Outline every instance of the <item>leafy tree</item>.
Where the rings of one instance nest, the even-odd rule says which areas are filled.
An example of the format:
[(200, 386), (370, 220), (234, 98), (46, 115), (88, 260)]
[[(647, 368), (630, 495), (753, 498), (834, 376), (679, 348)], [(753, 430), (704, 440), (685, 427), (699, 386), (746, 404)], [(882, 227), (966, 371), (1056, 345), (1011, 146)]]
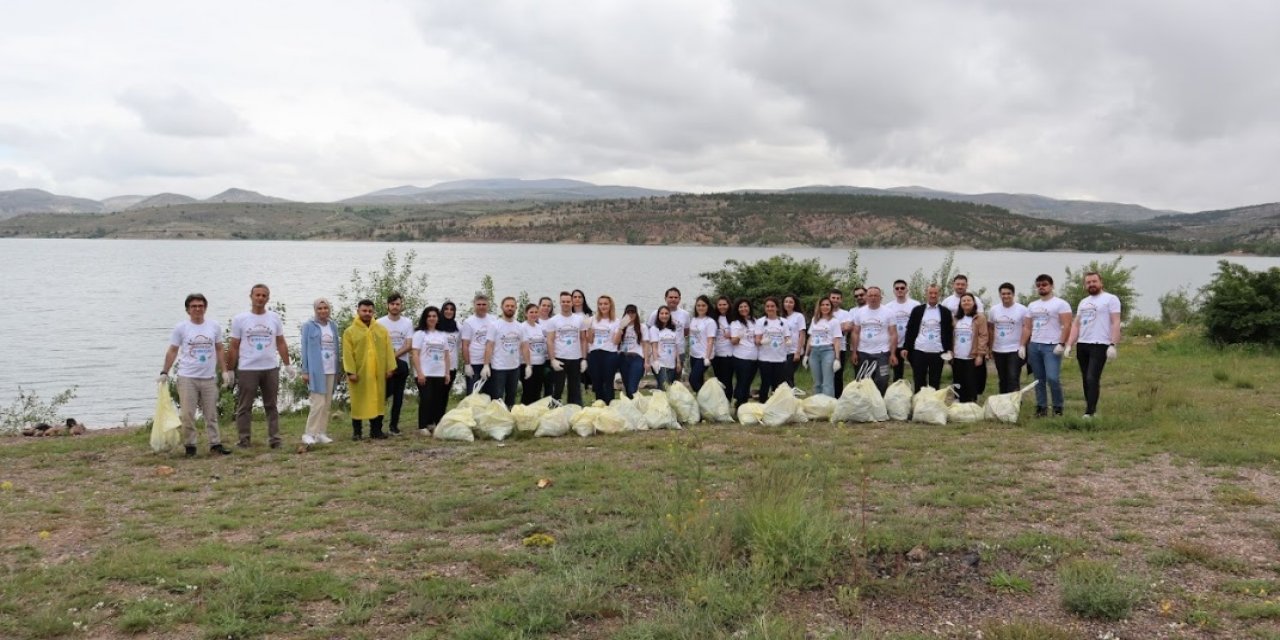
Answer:
[[(706, 279), (715, 295), (725, 295), (732, 299), (747, 298), (758, 304), (766, 297), (795, 294), (802, 300), (805, 310), (809, 311), (818, 298), (825, 296), (830, 289), (836, 287), (842, 272), (826, 268), (816, 258), (798, 261), (790, 255), (781, 254), (763, 260), (748, 263), (730, 259), (725, 262), (725, 267), (720, 270), (700, 273), (701, 278)], [(856, 269), (856, 259), (851, 263)]]
[(380, 268), (364, 274), (353, 268), (348, 284), (341, 288), (333, 310), (333, 318), (341, 330), (345, 329), (354, 318), (355, 307), (359, 300), (367, 298), (375, 304), (375, 318), (387, 314), (387, 297), (395, 291), (403, 297), (404, 314), (415, 320), (426, 304), (428, 280), (427, 274), (415, 273), (416, 250), (409, 250), (401, 259), (393, 249), (389, 249), (385, 252)]
[(1200, 306), (1202, 301), (1199, 295), (1193, 295), (1183, 286), (1173, 291), (1167, 292), (1159, 297), (1159, 303), (1161, 311), (1160, 321), (1163, 326), (1170, 327), (1197, 322), (1199, 318)]
[(857, 249), (851, 249), (848, 254), (845, 268), (838, 272), (839, 281), (837, 286), (843, 291), (845, 295), (849, 295), (856, 288), (867, 285), (869, 279), (867, 269), (861, 266), (859, 253)]
[(1084, 276), (1090, 272), (1097, 272), (1102, 279), (1104, 290), (1118, 297), (1122, 303), (1121, 321), (1127, 321), (1132, 314), (1136, 300), (1139, 296), (1132, 284), (1132, 278), (1135, 267), (1121, 267), (1123, 256), (1118, 256), (1110, 262), (1091, 261), (1077, 270), (1073, 270), (1069, 267), (1065, 268), (1066, 275), (1059, 295), (1074, 307), (1081, 300), (1088, 295), (1084, 287)]
[(7, 407), (0, 407), (0, 435), (12, 435), (27, 427), (41, 423), (54, 424), (58, 421), (59, 411), (76, 396), (76, 387), (69, 388), (57, 394), (48, 402), (42, 401), (37, 392), (25, 390), (19, 385), (17, 398)]
[(958, 273), (954, 266), (955, 260), (955, 250), (948, 250), (945, 255), (939, 267), (926, 277), (922, 269), (918, 267), (908, 279), (908, 289), (910, 297), (921, 302), (925, 301), (927, 287), (931, 284), (938, 284), (942, 289), (942, 297), (945, 297), (954, 276)]
[(1274, 345), (1280, 344), (1280, 268), (1273, 267), (1265, 271), (1254, 272), (1241, 265), (1222, 260), (1212, 281), (1201, 290), (1205, 300), (1202, 313), (1207, 334), (1213, 341), (1224, 344), (1251, 343)]

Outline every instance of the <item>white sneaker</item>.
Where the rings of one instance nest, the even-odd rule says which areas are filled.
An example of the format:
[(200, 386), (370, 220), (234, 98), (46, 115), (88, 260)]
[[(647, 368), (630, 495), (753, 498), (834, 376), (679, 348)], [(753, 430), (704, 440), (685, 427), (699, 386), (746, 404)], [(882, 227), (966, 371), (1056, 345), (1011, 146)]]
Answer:
[(315, 439), (321, 444), (330, 444), (334, 441), (331, 438), (324, 434), (319, 435)]
[(309, 434), (304, 434), (301, 439), (304, 445), (313, 445), (317, 443), (315, 438)]
[(1082, 419), (1084, 419), (1088, 420), (1093, 418), (1094, 416), (1093, 414), (1089, 414), (1087, 413), (1082, 415)]

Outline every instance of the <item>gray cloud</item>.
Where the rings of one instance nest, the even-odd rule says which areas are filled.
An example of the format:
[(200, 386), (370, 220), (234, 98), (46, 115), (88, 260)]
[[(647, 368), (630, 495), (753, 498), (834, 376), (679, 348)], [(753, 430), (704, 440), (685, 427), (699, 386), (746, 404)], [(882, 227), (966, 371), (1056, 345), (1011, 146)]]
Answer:
[(247, 131), (247, 124), (231, 107), (211, 96), (197, 95), (184, 88), (175, 86), (154, 87), (148, 86), (136, 86), (123, 91), (119, 97), (119, 102), (133, 111), (141, 120), (148, 131), (164, 135), (182, 137), (218, 137), (234, 135)]

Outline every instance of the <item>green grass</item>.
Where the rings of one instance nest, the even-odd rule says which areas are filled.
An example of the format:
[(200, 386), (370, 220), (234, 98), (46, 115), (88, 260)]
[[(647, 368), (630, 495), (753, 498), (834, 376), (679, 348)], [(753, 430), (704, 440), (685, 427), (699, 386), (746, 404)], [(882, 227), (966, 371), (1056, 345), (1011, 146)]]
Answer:
[[(1172, 621), (1224, 637), (1263, 637), (1275, 628), (1276, 570), (1211, 542), (1224, 534), (1264, 553), (1280, 549), (1270, 481), (1280, 457), (1274, 427), (1280, 401), (1229, 381), (1277, 379), (1280, 367), (1273, 355), (1208, 349), (1174, 332), (1156, 342), (1130, 344), (1104, 374), (1101, 422), (1087, 426), (1072, 418), (946, 427), (891, 423), (838, 428), (822, 422), (777, 429), (698, 425), (684, 431), (463, 444), (407, 436), (384, 442), (340, 442), (302, 454), (259, 446), (226, 458), (151, 455), (145, 433), (0, 443), (0, 530), (0, 637), (403, 638), (947, 638), (941, 621), (972, 620), (974, 608), (1065, 610), (1081, 618), (1057, 627), (1052, 621), (974, 621), (987, 639), (1096, 637), (1097, 621), (1129, 616), (1127, 637), (1159, 636)], [(1069, 416), (1080, 412), (1078, 369), (1063, 369)], [(297, 442), (305, 416), (289, 414), (281, 422), (288, 442)], [(536, 533), (555, 540), (549, 547), (526, 547), (521, 541)], [(1197, 371), (1231, 372), (1225, 384)], [(162, 463), (177, 470), (171, 477), (154, 475)], [(917, 561), (906, 556), (916, 546), (927, 552)], [(975, 551), (982, 561), (973, 569), (964, 564)], [(414, 422), (413, 400), (401, 421)], [(1171, 613), (1152, 611), (1168, 600)]]

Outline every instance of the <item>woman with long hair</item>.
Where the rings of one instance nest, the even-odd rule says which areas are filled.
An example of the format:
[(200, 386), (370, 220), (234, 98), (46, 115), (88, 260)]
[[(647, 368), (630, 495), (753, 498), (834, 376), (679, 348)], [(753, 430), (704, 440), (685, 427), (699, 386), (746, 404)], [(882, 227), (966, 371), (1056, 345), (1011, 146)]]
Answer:
[(788, 323), (780, 316), (781, 306), (777, 298), (770, 296), (764, 302), (765, 316), (757, 320), (757, 333), (756, 342), (759, 347), (757, 357), (761, 383), (759, 394), (760, 403), (767, 401), (771, 393), (784, 381), (785, 363), (788, 358), (787, 350), (791, 335)]
[(731, 395), (733, 391), (733, 374), (734, 370), (733, 349), (730, 334), (730, 323), (732, 319), (732, 301), (726, 296), (721, 295), (717, 298), (716, 302), (709, 315), (716, 323), (716, 331), (713, 350), (712, 367), (716, 378), (722, 385), (726, 395)]
[(793, 389), (795, 386), (795, 371), (800, 364), (804, 354), (807, 339), (806, 330), (806, 320), (799, 298), (793, 294), (786, 294), (782, 300), (782, 310), (780, 314), (789, 327), (790, 341), (788, 345), (787, 358), (784, 364), (784, 379)]
[(711, 303), (708, 297), (704, 295), (698, 295), (694, 305), (694, 313), (688, 327), (689, 337), (690, 368), (689, 383), (692, 390), (696, 393), (701, 389), (707, 371), (711, 366), (717, 329), (717, 323), (710, 315)]
[(826, 295), (818, 300), (808, 331), (808, 341), (804, 363), (809, 367), (813, 377), (815, 393), (835, 397), (835, 372), (840, 366), (837, 355), (843, 348), (843, 337), (839, 320), (834, 315), (834, 309), (831, 299)]
[(646, 367), (647, 341), (647, 332), (641, 323), (636, 305), (627, 304), (622, 317), (616, 327), (613, 340), (618, 349), (620, 357), (619, 367), (622, 375), (624, 394), (631, 399), (635, 397)]
[(445, 413), (454, 364), (447, 334), (440, 330), (441, 310), (433, 306), (427, 306), (422, 313), (412, 339), (411, 361), (419, 394), (418, 430), (431, 433)]
[(588, 332), (589, 336), (588, 370), (592, 372), (592, 386), (596, 399), (611, 402), (614, 397), (614, 381), (618, 366), (618, 357), (617, 346), (613, 338), (619, 323), (616, 318), (613, 299), (607, 295), (603, 295), (598, 298), (596, 315), (592, 318)]
[(525, 351), (523, 355), (526, 369), (523, 374), (521, 397), (520, 402), (526, 405), (535, 402), (546, 395), (544, 381), (547, 364), (547, 348), (546, 335), (541, 324), (540, 304), (528, 303), (525, 312), (526, 317), (522, 327), (525, 343), (522, 347)]
[(977, 367), (985, 367), (985, 358), (989, 351), (989, 334), (986, 317), (978, 309), (975, 295), (967, 292), (960, 297), (953, 325), (953, 348), (951, 364), (954, 382), (959, 385), (958, 396), (959, 402), (976, 402), (978, 391)]
[(438, 330), (447, 336), (452, 357), (450, 361), (452, 369), (451, 379), (457, 380), (456, 374), (460, 365), (461, 345), (460, 329), (457, 320), (457, 305), (451, 301), (446, 301), (440, 306), (439, 313)]
[(744, 298), (737, 301), (734, 308), (735, 312), (730, 323), (730, 339), (733, 346), (734, 378), (735, 378), (734, 399), (737, 407), (748, 401), (758, 366), (759, 343), (757, 339), (759, 334), (753, 315), (751, 302)]
[[(593, 311), (586, 301), (585, 293), (578, 288), (571, 291), (571, 309), (573, 314), (580, 316), (580, 322), (584, 328), (589, 324), (593, 315)], [(594, 389), (591, 375), (590, 362), (584, 355), (581, 362), (580, 376), (583, 384)], [(579, 344), (590, 344), (589, 332), (584, 329)]]
[(650, 369), (654, 371), (659, 388), (665, 391), (671, 382), (680, 377), (679, 343), (684, 336), (674, 322), (669, 307), (663, 306), (657, 310), (654, 324), (649, 329), (649, 355), (648, 362)]

